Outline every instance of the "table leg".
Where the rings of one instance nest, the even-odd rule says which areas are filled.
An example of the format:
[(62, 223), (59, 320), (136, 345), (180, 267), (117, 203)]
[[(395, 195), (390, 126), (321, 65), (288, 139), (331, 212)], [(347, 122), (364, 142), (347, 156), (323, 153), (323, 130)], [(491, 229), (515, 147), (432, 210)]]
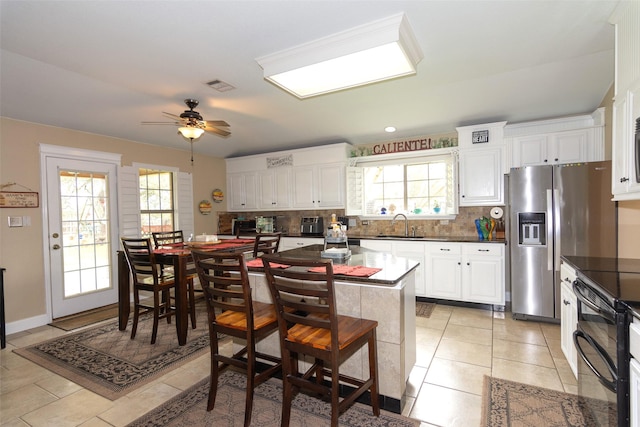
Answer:
[(174, 277), (176, 281), (175, 301), (176, 311), (176, 327), (179, 345), (185, 345), (186, 343), (188, 324), (188, 316), (189, 312), (188, 307), (188, 297), (186, 275), (187, 256), (173, 256), (174, 273)]
[(126, 330), (127, 325), (130, 312), (130, 270), (123, 251), (118, 251), (118, 308), (119, 330)]

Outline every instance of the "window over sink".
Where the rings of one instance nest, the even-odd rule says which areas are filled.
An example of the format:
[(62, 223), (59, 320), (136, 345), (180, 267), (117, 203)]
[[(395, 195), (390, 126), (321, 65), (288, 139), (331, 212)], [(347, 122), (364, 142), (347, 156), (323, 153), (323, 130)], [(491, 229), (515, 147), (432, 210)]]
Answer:
[(439, 219), (456, 215), (458, 211), (456, 192), (457, 180), (455, 152), (451, 151), (435, 155), (416, 157), (414, 152), (412, 156), (376, 156), (357, 158), (356, 165), (347, 168), (347, 203), (346, 214), (382, 219), (398, 213), (425, 218), (433, 217)]

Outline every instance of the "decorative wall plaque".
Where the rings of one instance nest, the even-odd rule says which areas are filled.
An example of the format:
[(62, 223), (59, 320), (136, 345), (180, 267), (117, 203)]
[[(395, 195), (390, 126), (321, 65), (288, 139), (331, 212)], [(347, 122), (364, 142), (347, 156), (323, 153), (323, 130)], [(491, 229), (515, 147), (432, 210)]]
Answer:
[(39, 194), (36, 192), (12, 192), (0, 191), (0, 208), (35, 208), (39, 207)]
[(489, 131), (487, 130), (483, 130), (479, 131), (473, 131), (472, 134), (472, 142), (473, 144), (480, 143), (485, 143), (489, 142)]

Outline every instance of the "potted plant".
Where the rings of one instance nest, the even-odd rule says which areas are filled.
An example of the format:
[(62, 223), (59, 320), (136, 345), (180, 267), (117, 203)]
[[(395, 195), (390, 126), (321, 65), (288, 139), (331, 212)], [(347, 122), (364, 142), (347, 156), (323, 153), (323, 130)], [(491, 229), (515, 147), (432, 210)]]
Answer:
[(434, 213), (438, 214), (439, 213), (441, 209), (440, 204), (438, 200), (434, 200), (433, 205), (433, 209)]

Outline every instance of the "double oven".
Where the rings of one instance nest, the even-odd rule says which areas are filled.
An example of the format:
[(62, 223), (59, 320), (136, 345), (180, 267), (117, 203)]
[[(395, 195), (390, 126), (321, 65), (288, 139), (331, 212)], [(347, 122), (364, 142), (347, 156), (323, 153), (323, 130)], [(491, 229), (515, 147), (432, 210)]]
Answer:
[(578, 323), (573, 337), (578, 356), (578, 393), (582, 399), (584, 414), (591, 426), (614, 426), (625, 427), (630, 425), (630, 368), (629, 325), (640, 312), (637, 308), (640, 307), (640, 261), (609, 258), (598, 258), (585, 261), (582, 269), (578, 269), (577, 279), (573, 282), (573, 289), (577, 299)]

